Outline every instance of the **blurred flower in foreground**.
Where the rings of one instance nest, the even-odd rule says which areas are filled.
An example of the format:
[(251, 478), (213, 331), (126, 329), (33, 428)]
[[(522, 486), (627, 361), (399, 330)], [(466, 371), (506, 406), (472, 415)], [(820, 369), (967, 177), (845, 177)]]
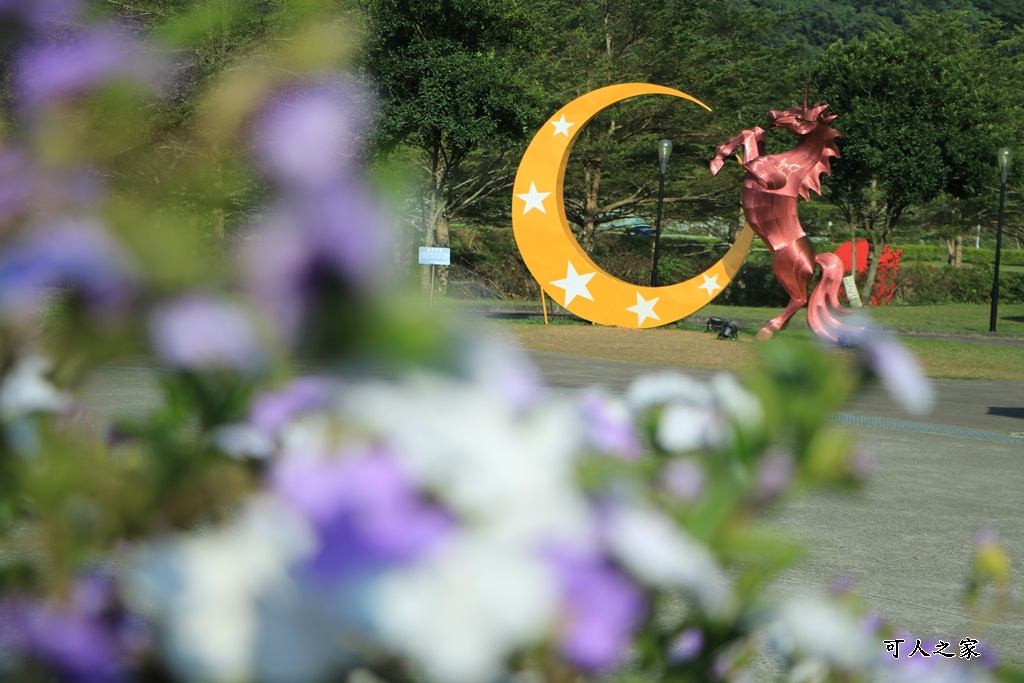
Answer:
[(152, 645), (150, 632), (142, 620), (126, 611), (120, 604), (113, 581), (108, 576), (90, 575), (77, 579), (66, 603), (44, 602), (25, 597), (0, 599), (0, 665), (6, 657), (23, 657), (39, 662), (61, 680), (89, 683), (114, 683), (129, 679), (132, 664), (149, 650)]
[[(245, 257), (243, 265), (249, 292), (279, 323), (285, 339), (294, 340), (302, 336), (302, 330), (323, 322), (311, 319), (314, 313), (342, 315), (345, 304), (365, 298), (390, 279), (390, 223), (366, 187), (355, 181), (333, 181), (322, 187), (306, 189), (282, 198), (255, 228), (255, 238)], [(331, 306), (339, 306), (339, 312), (327, 313)]]
[(253, 133), (253, 142), (257, 158), (265, 171), (273, 178), (292, 188), (314, 188), (354, 174), (358, 169), (361, 136), (365, 134), (369, 108), (366, 93), (352, 83), (333, 81), (306, 85), (277, 94), (259, 111)]
[(69, 408), (73, 402), (72, 396), (59, 390), (45, 377), (53, 366), (52, 362), (40, 356), (31, 355), (20, 358), (7, 373), (0, 384), (0, 420), (9, 421), (33, 413), (59, 413)]
[(636, 460), (642, 452), (643, 445), (629, 412), (622, 401), (612, 399), (594, 390), (589, 390), (584, 392), (580, 399), (588, 442), (597, 452), (617, 456), (626, 460)]
[(428, 678), (446, 683), (473, 683), (495, 679), (500, 675), (506, 658), (520, 648), (533, 642), (549, 628), (555, 615), (558, 588), (551, 569), (538, 553), (527, 553), (515, 545), (470, 533), (458, 536), (420, 562), (385, 576), (375, 592), (373, 603), (376, 622), (384, 639), (423, 667)]
[(225, 299), (209, 296), (194, 294), (182, 298), (156, 309), (151, 315), (150, 326), (153, 345), (160, 360), (174, 367), (196, 370), (203, 369), (215, 370), (224, 369), (242, 372), (252, 372), (263, 368), (267, 361), (266, 353), (260, 343), (254, 323), (248, 313), (238, 305)]
[(681, 588), (690, 593), (707, 613), (720, 617), (730, 608), (731, 590), (729, 582), (708, 548), (690, 537), (667, 517), (649, 507), (615, 506), (608, 512), (605, 532), (609, 547), (615, 556), (631, 573), (650, 585), (661, 588)]
[(126, 254), (104, 229), (93, 221), (68, 219), (48, 227), (33, 231), (11, 242), (0, 255), (0, 315), (9, 318), (26, 318), (38, 312), (42, 304), (60, 288), (82, 298), (99, 317), (107, 318), (121, 311), (130, 299), (135, 287), (135, 275)]
[(923, 372), (917, 359), (906, 347), (895, 340), (884, 336), (877, 336), (864, 342), (861, 347), (866, 366), (878, 377), (887, 391), (900, 407), (912, 415), (925, 415), (931, 411), (935, 402), (934, 388)]
[(145, 51), (125, 29), (113, 24), (96, 25), (76, 30), (69, 35), (63, 32), (48, 36), (45, 41), (32, 44), (19, 55), (16, 87), (20, 104), (30, 109), (35, 109), (52, 102), (85, 94), (108, 82), (127, 79), (141, 85), (151, 85), (159, 74), (155, 53)]
[(273, 490), (303, 514), (312, 524), (319, 539), (317, 551), (309, 566), (317, 575), (330, 576), (354, 572), (379, 571), (387, 566), (412, 560), (440, 542), (449, 534), (453, 525), (451, 518), (436, 507), (428, 504), (418, 494), (409, 478), (385, 452), (347, 453), (325, 458), (305, 452), (285, 453), (273, 469), (270, 482)]
[(774, 619), (767, 628), (767, 636), (770, 647), (778, 654), (793, 661), (805, 658), (816, 660), (842, 671), (859, 671), (867, 669), (877, 660), (873, 648), (881, 648), (881, 640), (843, 607), (824, 598), (803, 597), (786, 600), (774, 612)]
[(878, 378), (887, 392), (900, 408), (912, 415), (924, 415), (931, 411), (935, 402), (934, 388), (923, 371), (916, 357), (900, 342), (885, 332), (876, 328), (866, 317), (853, 314), (860, 331), (852, 335), (846, 333), (842, 340), (842, 346), (855, 348), (859, 351), (864, 367)]
[(296, 561), (309, 556), (315, 546), (314, 536), (305, 521), (282, 502), (263, 495), (250, 500), (230, 524), (209, 531), (147, 542), (140, 547), (131, 563), (130, 597), (142, 614), (158, 622), (157, 635), (172, 668), (185, 680), (250, 680), (256, 677), (257, 644), (261, 627), (260, 606), (273, 594), (297, 590), (288, 570)]
[(601, 557), (561, 548), (553, 550), (551, 557), (556, 567), (562, 586), (563, 624), (559, 638), (561, 650), (568, 660), (586, 671), (605, 671), (621, 663), (634, 634), (646, 613), (645, 599), (639, 588)]

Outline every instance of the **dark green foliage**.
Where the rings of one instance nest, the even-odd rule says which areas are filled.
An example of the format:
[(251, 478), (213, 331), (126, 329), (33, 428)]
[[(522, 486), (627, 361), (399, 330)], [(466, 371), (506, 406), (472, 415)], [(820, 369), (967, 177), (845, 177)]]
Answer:
[(387, 148), (403, 142), (429, 151), (441, 147), (450, 165), (480, 144), (500, 145), (522, 140), (533, 121), (528, 84), (520, 75), (523, 57), (530, 44), (529, 20), (519, 5), (495, 0), (467, 0), (447, 1), (363, 0), (359, 5), (369, 25), (364, 63), (381, 95), (381, 115), (377, 133), (378, 143)]
[(775, 275), (771, 256), (764, 251), (750, 254), (732, 281), (715, 300), (716, 304), (757, 307), (785, 307), (789, 301), (789, 296), (779, 283)]
[[(990, 303), (993, 280), (993, 271), (990, 267), (968, 268), (938, 267), (925, 264), (910, 264), (901, 266), (897, 279), (895, 299), (908, 304), (965, 303)], [(1024, 303), (1024, 273), (1002, 271), (1000, 275), (1000, 300), (1009, 303)]]

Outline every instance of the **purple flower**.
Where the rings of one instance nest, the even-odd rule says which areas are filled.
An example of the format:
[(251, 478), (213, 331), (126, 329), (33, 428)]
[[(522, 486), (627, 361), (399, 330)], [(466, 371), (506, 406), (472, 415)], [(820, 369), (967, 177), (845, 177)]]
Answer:
[(33, 191), (37, 180), (35, 171), (25, 151), (20, 149), (5, 149), (0, 154), (0, 232), (29, 214)]
[(757, 465), (754, 483), (756, 499), (760, 502), (769, 502), (775, 499), (784, 491), (791, 481), (795, 472), (795, 466), (793, 457), (789, 452), (781, 450), (773, 450), (764, 454)]
[(674, 664), (679, 664), (691, 661), (699, 656), (704, 644), (704, 638), (703, 633), (699, 628), (691, 627), (682, 631), (672, 643), (668, 655), (668, 660)]
[(897, 341), (883, 336), (871, 336), (863, 345), (861, 349), (865, 364), (878, 377), (889, 394), (897, 404), (911, 415), (923, 415), (930, 412), (934, 403), (934, 390), (913, 354), (904, 346)]
[(29, 46), (19, 57), (17, 69), (17, 89), (22, 105), (32, 110), (58, 100), (82, 95), (97, 87), (116, 80), (133, 80), (141, 84), (152, 83), (156, 74), (154, 54), (142, 51), (123, 28), (110, 24), (92, 26), (77, 32), (72, 37)]
[(286, 333), (294, 337), (309, 311), (310, 304), (325, 296), (335, 299), (340, 291), (358, 293), (387, 278), (393, 270), (387, 267), (390, 254), (390, 225), (383, 212), (364, 187), (355, 182), (345, 182), (287, 197), (286, 201), (271, 215), (255, 238), (246, 256), (244, 266), (248, 286), (256, 298), (269, 310)]
[(225, 369), (246, 372), (262, 369), (266, 362), (265, 352), (259, 344), (252, 320), (241, 307), (224, 299), (199, 295), (191, 295), (159, 308), (151, 314), (150, 331), (154, 348), (159, 358), (174, 367), (190, 369)]
[(108, 577), (87, 576), (77, 582), (68, 601), (63, 604), (45, 603), (27, 599), (9, 599), (0, 605), (0, 655), (24, 656), (43, 663), (55, 673), (59, 679), (87, 683), (102, 683), (126, 680), (130, 673), (130, 661), (150, 646), (150, 634), (146, 624), (120, 607), (113, 583)]
[(249, 424), (267, 435), (277, 435), (281, 429), (297, 416), (307, 412), (324, 408), (329, 406), (335, 394), (336, 388), (333, 382), (326, 378), (311, 376), (297, 378), (279, 390), (264, 393), (256, 397), (251, 405), (248, 420)]
[(364, 570), (371, 570), (414, 558), (448, 535), (453, 525), (450, 516), (422, 499), (410, 480), (393, 459), (382, 453), (370, 451), (329, 458), (289, 455), (277, 463), (271, 474), (271, 488), (308, 518), (318, 533), (321, 545), (309, 567), (315, 575), (328, 577)]
[(632, 421), (628, 410), (623, 402), (617, 402), (593, 390), (588, 390), (581, 395), (580, 402), (587, 439), (592, 448), (601, 453), (617, 456), (625, 460), (636, 460), (642, 452), (642, 443)]
[(257, 158), (265, 170), (274, 178), (286, 184), (310, 188), (321, 187), (349, 173), (360, 147), (358, 137), (365, 127), (368, 108), (365, 103), (366, 95), (351, 83), (332, 82), (308, 86), (285, 93), (265, 106), (255, 126), (254, 143)]
[(643, 619), (646, 609), (644, 595), (634, 584), (600, 557), (588, 552), (555, 549), (549, 553), (561, 581), (564, 618), (559, 644), (563, 655), (574, 664), (587, 671), (605, 671), (620, 663), (630, 643), (633, 633)]
[(113, 315), (123, 308), (135, 286), (135, 279), (126, 256), (117, 243), (97, 224), (84, 220), (67, 220), (45, 229), (33, 232), (10, 244), (0, 256), (0, 316), (21, 317), (37, 312), (51, 289), (62, 287), (71, 289), (101, 314)]
[(702, 466), (695, 460), (691, 458), (676, 458), (669, 461), (664, 467), (661, 478), (664, 489), (673, 497), (684, 502), (694, 502), (701, 496), (705, 489), (706, 481), (706, 475)]
[(833, 583), (831, 590), (832, 594), (836, 596), (845, 596), (851, 593), (855, 584), (855, 578), (849, 575), (844, 575), (837, 578)]

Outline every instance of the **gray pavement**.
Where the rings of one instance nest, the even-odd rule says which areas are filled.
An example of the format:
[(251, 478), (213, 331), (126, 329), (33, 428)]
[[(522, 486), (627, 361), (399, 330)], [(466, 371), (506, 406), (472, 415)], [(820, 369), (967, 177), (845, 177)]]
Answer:
[[(843, 423), (877, 451), (877, 472), (859, 493), (818, 492), (802, 495), (783, 504), (765, 523), (805, 541), (809, 550), (805, 559), (781, 578), (771, 589), (780, 596), (828, 589), (839, 577), (850, 577), (870, 608), (924, 639), (942, 639), (956, 644), (964, 635), (976, 638), (1007, 660), (1024, 665), (1024, 548), (1024, 440), (1012, 435), (1024, 432), (1024, 382), (937, 380), (938, 401), (935, 413), (922, 419), (903, 416), (879, 387), (873, 387), (844, 408), (844, 415), (863, 423)], [(960, 604), (974, 532), (983, 525), (996, 528), (1011, 557), (1016, 574), (1009, 610), (975, 629)], [(98, 369), (86, 389), (85, 399), (95, 414), (140, 415), (158, 405), (155, 368), (124, 366)], [(550, 352), (532, 352), (552, 388), (566, 390), (596, 384), (615, 392), (623, 391), (635, 376), (666, 369), (642, 364), (586, 358)], [(690, 371), (697, 376), (710, 376), (709, 371)]]

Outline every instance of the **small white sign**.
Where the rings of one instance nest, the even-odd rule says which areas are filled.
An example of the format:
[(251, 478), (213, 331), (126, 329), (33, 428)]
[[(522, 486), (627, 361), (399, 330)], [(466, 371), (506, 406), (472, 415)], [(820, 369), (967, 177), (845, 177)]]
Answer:
[(843, 277), (844, 288), (851, 307), (856, 308), (862, 307), (862, 301), (858, 292), (854, 278), (851, 274)]
[(450, 248), (430, 247), (419, 247), (419, 264), (428, 265), (439, 265), (446, 266), (450, 265)]

